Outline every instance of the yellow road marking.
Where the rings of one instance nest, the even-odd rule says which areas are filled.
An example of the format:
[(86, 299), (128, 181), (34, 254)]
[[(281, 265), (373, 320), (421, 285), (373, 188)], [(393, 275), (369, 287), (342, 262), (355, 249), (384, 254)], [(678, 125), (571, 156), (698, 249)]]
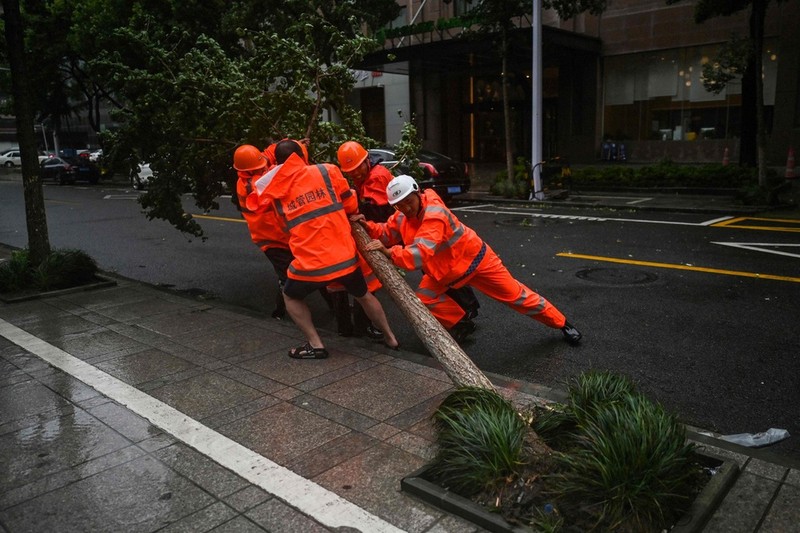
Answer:
[(206, 215), (193, 214), (192, 217), (195, 218), (224, 221), (229, 222), (234, 222), (245, 223), (246, 221), (242, 219), (237, 219), (226, 217), (221, 217)]
[(633, 260), (609, 257), (578, 254), (566, 252), (562, 253), (558, 253), (557, 256), (592, 260), (641, 266), (646, 266), (658, 268), (664, 268), (700, 272), (735, 276), (782, 281), (795, 282), (800, 283), (800, 278), (796, 277), (772, 275), (749, 272), (720, 269), (685, 265)]
[[(711, 225), (711, 227), (724, 227), (736, 229), (746, 229), (767, 231), (800, 232), (800, 220), (786, 219), (778, 219), (751, 217), (738, 217), (722, 221)], [(790, 224), (790, 226), (779, 226), (739, 224), (746, 221), (757, 221)]]

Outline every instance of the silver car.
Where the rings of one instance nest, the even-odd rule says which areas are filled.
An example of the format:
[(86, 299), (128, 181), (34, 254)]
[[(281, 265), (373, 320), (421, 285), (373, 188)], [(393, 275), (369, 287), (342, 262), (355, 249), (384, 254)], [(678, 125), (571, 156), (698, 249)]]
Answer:
[[(418, 154), (419, 163), (423, 170), (423, 177), (417, 180), (419, 185), (423, 189), (431, 188), (444, 200), (448, 200), (454, 196), (468, 192), (471, 186), (471, 181), (468, 164), (454, 160), (442, 154), (427, 150), (421, 150)], [(408, 172), (408, 168), (403, 161), (398, 161), (394, 150), (390, 148), (377, 148), (368, 150), (371, 164), (380, 164), (388, 168), (396, 175)]]

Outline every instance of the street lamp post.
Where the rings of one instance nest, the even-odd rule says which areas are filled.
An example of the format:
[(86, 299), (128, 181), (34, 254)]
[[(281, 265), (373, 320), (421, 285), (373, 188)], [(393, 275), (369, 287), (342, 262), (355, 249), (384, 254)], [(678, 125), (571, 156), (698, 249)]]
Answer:
[(542, 160), (542, 70), (541, 7), (541, 0), (532, 0), (532, 69), (531, 73), (532, 91), (532, 128), (531, 137), (532, 141), (531, 156), (533, 190), (530, 199), (544, 200), (541, 181), (541, 165), (536, 164)]
[(45, 149), (45, 153), (49, 154), (49, 150), (46, 133), (46, 128), (44, 124), (45, 123), (40, 123), (41, 126), (43, 138)]

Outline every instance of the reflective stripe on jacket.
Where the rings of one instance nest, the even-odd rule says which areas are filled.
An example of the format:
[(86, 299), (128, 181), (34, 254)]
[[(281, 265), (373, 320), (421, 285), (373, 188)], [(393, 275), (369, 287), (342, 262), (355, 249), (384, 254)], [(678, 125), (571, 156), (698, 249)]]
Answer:
[(249, 209), (246, 204), (247, 197), (254, 189), (254, 183), (260, 176), (250, 174), (246, 172), (240, 172), (236, 187), (236, 191), (239, 201), (240, 210), (247, 224), (252, 241), (263, 251), (272, 248), (289, 248), (289, 235), (271, 203), (258, 206), (255, 210)]
[(353, 272), (358, 266), (358, 256), (348, 216), (357, 212), (358, 208), (356, 196), (338, 168), (334, 165), (324, 164), (307, 166), (298, 155), (292, 154), (277, 171), (270, 184), (262, 193), (274, 204), (277, 214), (283, 221), (289, 233), (289, 246), (295, 258), (289, 266), (288, 278), (309, 281), (328, 281)]
[[(458, 285), (463, 282), (471, 266), (478, 258), (484, 243), (473, 230), (460, 222), (434, 191), (430, 189), (420, 193), (421, 208), (419, 216), (409, 220), (402, 212), (397, 211), (384, 223), (367, 222), (367, 228), (370, 236), (381, 240), (385, 246), (390, 247), (391, 258), (394, 264), (407, 270), (415, 270), (420, 269), (440, 283), (448, 285)], [(403, 248), (402, 243), (410, 243)]]

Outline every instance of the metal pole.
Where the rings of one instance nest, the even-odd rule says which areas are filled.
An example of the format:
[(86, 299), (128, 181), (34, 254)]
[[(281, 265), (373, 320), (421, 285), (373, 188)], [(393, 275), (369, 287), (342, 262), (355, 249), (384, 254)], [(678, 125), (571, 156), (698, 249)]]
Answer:
[(41, 123), (42, 133), (45, 146), (45, 153), (49, 155), (49, 151), (46, 133), (46, 129), (44, 123)]
[(532, 69), (531, 73), (532, 91), (532, 129), (531, 136), (532, 140), (531, 153), (532, 178), (534, 187), (531, 199), (544, 200), (544, 195), (542, 191), (541, 172), (541, 167), (538, 163), (542, 161), (542, 61), (541, 16), (541, 0), (532, 0)]

